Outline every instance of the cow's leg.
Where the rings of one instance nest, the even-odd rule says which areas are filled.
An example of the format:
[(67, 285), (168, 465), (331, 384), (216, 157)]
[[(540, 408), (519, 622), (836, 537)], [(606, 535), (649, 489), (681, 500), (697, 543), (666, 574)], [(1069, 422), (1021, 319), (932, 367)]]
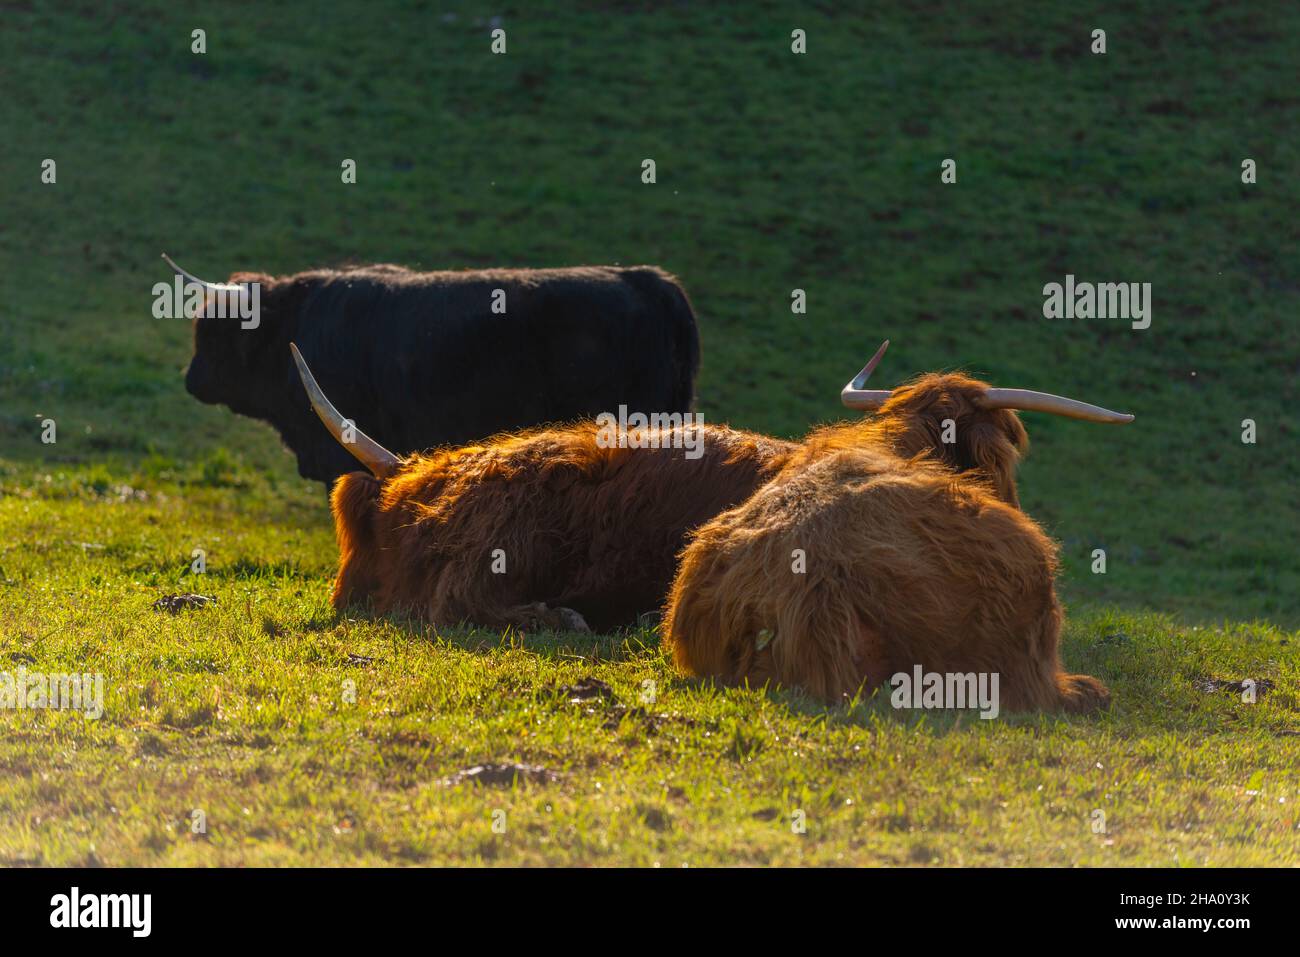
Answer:
[(503, 623), (524, 629), (537, 628), (559, 631), (568, 631), (589, 634), (591, 629), (581, 614), (571, 608), (561, 607), (551, 607), (541, 602), (537, 602), (504, 609), (499, 613)]
[(1111, 695), (1105, 685), (1096, 678), (1087, 675), (1059, 673), (1057, 679), (1061, 709), (1068, 713), (1089, 714), (1108, 709)]
[(551, 610), (553, 614), (558, 616), (563, 625), (563, 630), (585, 633), (591, 633), (591, 629), (581, 614), (573, 609), (565, 607), (558, 607)]
[(1108, 708), (1110, 695), (1104, 684), (1092, 676), (1067, 674), (1062, 671), (1058, 652), (1063, 613), (1048, 582), (1035, 609), (1027, 595), (1021, 597), (1022, 607), (1019, 614), (1010, 619), (996, 623), (982, 633), (964, 636), (945, 670), (970, 670), (971, 661), (982, 661), (987, 669), (999, 672), (1001, 707), (1007, 711), (1058, 711), (1075, 714), (1090, 714)]

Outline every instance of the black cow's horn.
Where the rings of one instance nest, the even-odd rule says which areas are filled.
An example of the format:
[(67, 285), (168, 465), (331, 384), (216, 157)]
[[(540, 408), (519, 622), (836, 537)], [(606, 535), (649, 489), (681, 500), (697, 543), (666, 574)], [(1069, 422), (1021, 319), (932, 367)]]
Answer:
[(210, 294), (224, 293), (238, 297), (234, 301), (236, 307), (242, 310), (248, 291), (245, 285), (228, 283), (220, 284), (200, 279), (182, 268), (171, 259), (166, 253), (162, 253), (162, 257), (174, 271), (188, 280), (201, 286)]
[[(397, 456), (372, 439), (341, 415), (322, 391), (295, 344), (291, 342), (290, 348), (302, 382), (314, 410), (330, 433), (376, 477), (382, 480), (392, 475), (401, 464)], [(344, 439), (344, 431), (350, 428), (353, 434), (351, 442)]]

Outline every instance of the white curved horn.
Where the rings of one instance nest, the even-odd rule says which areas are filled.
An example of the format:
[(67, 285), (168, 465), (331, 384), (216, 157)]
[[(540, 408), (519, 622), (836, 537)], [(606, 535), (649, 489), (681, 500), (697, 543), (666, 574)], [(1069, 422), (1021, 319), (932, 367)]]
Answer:
[(871, 359), (857, 375), (845, 385), (841, 392), (841, 403), (849, 408), (860, 410), (873, 410), (880, 407), (892, 394), (890, 390), (867, 390), (863, 387), (883, 356), (889, 345), (889, 340), (885, 340)]
[(242, 315), (246, 310), (246, 301), (249, 294), (246, 285), (230, 283), (214, 283), (200, 279), (182, 268), (171, 259), (165, 252), (161, 256), (175, 272), (192, 282), (201, 286), (211, 295), (223, 293), (234, 298), (226, 300), (234, 308), (236, 315)]
[(1133, 414), (1120, 413), (1074, 399), (1032, 390), (997, 388), (988, 388), (979, 403), (986, 409), (1008, 409), (1045, 412), (1071, 418), (1106, 424), (1125, 424), (1134, 420)]
[[(343, 417), (324, 394), (295, 344), (291, 342), (290, 349), (306, 392), (314, 410), (332, 436), (376, 477), (382, 480), (392, 475), (400, 466), (400, 459)], [(344, 432), (350, 423), (354, 435), (352, 441), (345, 441)]]

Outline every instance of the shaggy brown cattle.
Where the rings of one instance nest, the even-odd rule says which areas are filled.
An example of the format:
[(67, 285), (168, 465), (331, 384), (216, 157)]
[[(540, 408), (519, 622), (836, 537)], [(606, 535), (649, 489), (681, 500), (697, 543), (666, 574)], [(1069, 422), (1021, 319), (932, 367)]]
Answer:
[(1063, 673), (1056, 653), (1062, 618), (1053, 583), (1057, 565), (1055, 546), (1032, 520), (984, 487), (932, 462), (903, 459), (877, 448), (836, 448), (783, 471), (740, 506), (724, 512), (697, 530), (684, 552), (664, 617), (664, 640), (678, 666), (688, 673), (714, 677), (727, 684), (794, 684), (829, 702), (885, 684), (896, 672), (911, 673), (915, 665), (932, 674), (998, 674), (1001, 706), (1009, 710), (1090, 711), (1107, 706), (1110, 694), (1095, 678)]
[(414, 458), (386, 482), (361, 472), (342, 476), (331, 499), (341, 559), (332, 595), (335, 608), (368, 601), (377, 613), (405, 610), (433, 623), (603, 630), (630, 623), (661, 604), (688, 530), (743, 500), (776, 470), (784, 446), (756, 435), (720, 428), (703, 429), (703, 456), (689, 460), (682, 448), (638, 449), (601, 446), (593, 422), (501, 436), (483, 444), (440, 451)]
[[(497, 436), (481, 444), (440, 450), (402, 461), (353, 428), (354, 441), (344, 444), (374, 475), (356, 472), (341, 477), (331, 497), (341, 560), (332, 595), (336, 608), (368, 601), (376, 612), (406, 611), (439, 625), (469, 621), (488, 626), (612, 627), (629, 623), (662, 604), (688, 531), (741, 502), (781, 470), (839, 448), (886, 443), (890, 452), (908, 455), (931, 449), (948, 468), (975, 472), (1015, 504), (1014, 468), (1025, 438), (1016, 416), (987, 397), (998, 391), (960, 376), (928, 377), (893, 393), (861, 391), (884, 346), (846, 391), (844, 401), (858, 408), (884, 404), (876, 419), (820, 430), (804, 445), (722, 427), (690, 425), (642, 431), (640, 449), (608, 442), (598, 421)], [(294, 349), (294, 357), (314, 408), (337, 439), (349, 431)], [(1071, 400), (1026, 393), (1017, 398), (1026, 407), (1044, 408)], [(934, 445), (944, 418), (957, 419), (957, 443)], [(688, 450), (698, 440), (698, 458)]]
[[(693, 533), (670, 592), (663, 628), (664, 641), (681, 670), (735, 684), (791, 684), (829, 701), (886, 683), (895, 673), (998, 674), (1002, 705), (1011, 710), (1091, 711), (1107, 706), (1110, 694), (1096, 678), (1063, 673), (1057, 652), (1062, 613), (1054, 591), (1056, 548), (1036, 524), (1019, 510), (1013, 470), (1028, 438), (1013, 413), (988, 411), (989, 404), (1024, 400), (1019, 390), (996, 390), (964, 377), (927, 375), (891, 395), (861, 390), (870, 367), (843, 391), (846, 405), (880, 408), (880, 416), (857, 427), (833, 427), (814, 433), (772, 479), (742, 505), (722, 513)], [(1097, 421), (1130, 422), (1130, 417), (1063, 400), (1056, 410)], [(965, 442), (947, 446), (936, 429), (949, 418)]]

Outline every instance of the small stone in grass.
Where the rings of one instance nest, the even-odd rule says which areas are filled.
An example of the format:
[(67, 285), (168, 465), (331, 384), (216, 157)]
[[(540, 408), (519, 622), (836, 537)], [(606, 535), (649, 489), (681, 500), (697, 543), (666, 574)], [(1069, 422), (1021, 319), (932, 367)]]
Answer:
[(505, 764), (489, 763), (464, 769), (444, 779), (443, 783), (449, 787), (468, 782), (491, 785), (511, 785), (517, 782), (551, 783), (558, 780), (561, 774), (541, 766), (516, 763)]
[(216, 603), (216, 596), (207, 596), (196, 594), (174, 594), (161, 597), (152, 604), (153, 611), (165, 611), (172, 614), (178, 614), (181, 610), (200, 608)]
[(606, 683), (594, 677), (587, 676), (578, 680), (575, 684), (562, 686), (558, 690), (567, 700), (574, 703), (599, 698), (609, 699), (614, 697), (613, 689)]
[[(1196, 690), (1206, 693), (1213, 693), (1221, 691), (1227, 691), (1238, 694), (1245, 692), (1245, 679), (1239, 680), (1228, 680), (1212, 678), (1205, 678), (1193, 682)], [(1274, 688), (1274, 682), (1268, 678), (1255, 679), (1255, 691), (1261, 696)]]

